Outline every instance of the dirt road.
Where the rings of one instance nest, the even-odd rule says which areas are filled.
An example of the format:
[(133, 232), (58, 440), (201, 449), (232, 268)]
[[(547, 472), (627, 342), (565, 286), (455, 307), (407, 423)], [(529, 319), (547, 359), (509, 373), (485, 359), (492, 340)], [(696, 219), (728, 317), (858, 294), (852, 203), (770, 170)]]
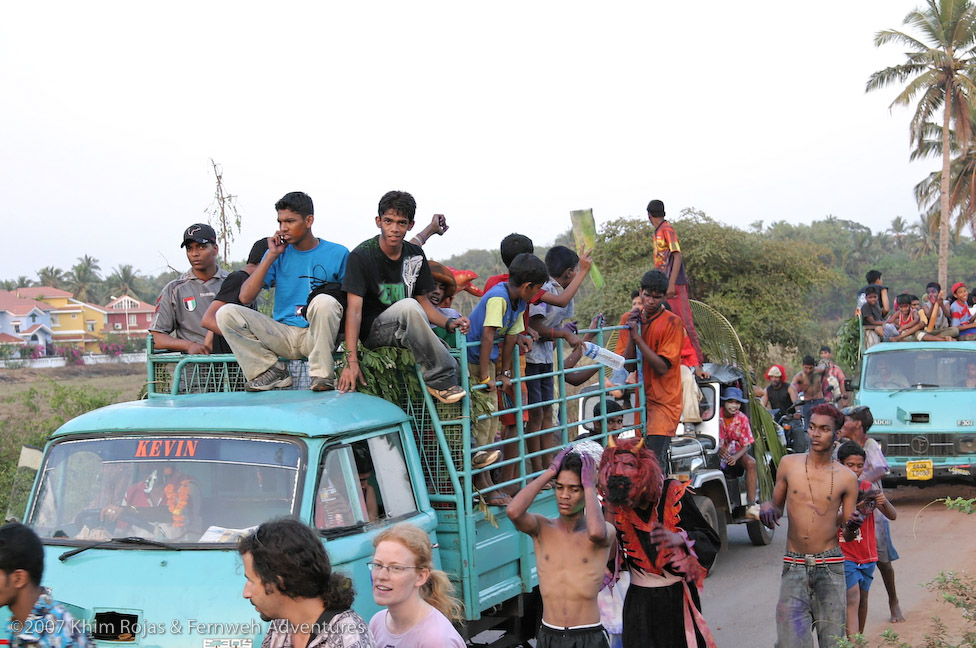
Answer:
[[(940, 601), (939, 595), (923, 587), (942, 571), (966, 571), (976, 574), (976, 516), (947, 510), (940, 502), (925, 508), (932, 501), (946, 496), (970, 498), (976, 497), (976, 487), (958, 484), (926, 487), (901, 487), (887, 492), (898, 513), (898, 520), (892, 524), (893, 540), (901, 558), (894, 563), (897, 587), (905, 622), (896, 624), (890, 623), (885, 587), (878, 573), (871, 589), (868, 618), (865, 634), (871, 647), (881, 644), (880, 634), (889, 626), (913, 646), (922, 644), (922, 637), (931, 631), (931, 616), (938, 616), (950, 627), (950, 636), (958, 638), (966, 626), (958, 610)], [(786, 534), (785, 524), (779, 528), (771, 545), (764, 547), (751, 547), (743, 525), (729, 527), (729, 550), (720, 553), (720, 562), (706, 581), (702, 597), (704, 614), (720, 647), (771, 647), (776, 639), (774, 620)]]

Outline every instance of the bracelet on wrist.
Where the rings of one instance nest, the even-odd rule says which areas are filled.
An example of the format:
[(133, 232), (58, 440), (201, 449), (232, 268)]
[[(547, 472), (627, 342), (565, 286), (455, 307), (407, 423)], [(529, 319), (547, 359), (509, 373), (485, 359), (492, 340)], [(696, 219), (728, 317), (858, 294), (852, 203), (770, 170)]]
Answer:
[(480, 380), (478, 384), (486, 385), (492, 382), (492, 378), (490, 376)]

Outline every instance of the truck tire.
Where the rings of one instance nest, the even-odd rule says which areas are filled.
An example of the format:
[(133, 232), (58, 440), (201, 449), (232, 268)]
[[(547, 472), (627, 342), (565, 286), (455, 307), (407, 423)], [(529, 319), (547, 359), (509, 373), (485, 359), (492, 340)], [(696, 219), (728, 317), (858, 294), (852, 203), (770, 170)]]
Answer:
[(746, 524), (748, 536), (754, 546), (764, 546), (770, 544), (774, 536), (775, 530), (767, 527), (757, 520), (751, 520)]
[[(712, 500), (705, 496), (701, 495), (694, 495), (693, 499), (698, 509), (709, 524), (716, 532), (721, 540), (725, 537), (726, 529), (726, 523), (724, 517), (720, 516)], [(715, 561), (709, 570), (710, 576), (718, 561), (717, 556)]]

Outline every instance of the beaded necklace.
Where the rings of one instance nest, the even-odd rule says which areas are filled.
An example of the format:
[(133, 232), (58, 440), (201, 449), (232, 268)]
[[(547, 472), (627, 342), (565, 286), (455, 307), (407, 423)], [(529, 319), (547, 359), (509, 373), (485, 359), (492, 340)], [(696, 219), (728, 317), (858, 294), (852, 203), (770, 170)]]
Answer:
[(826, 515), (829, 509), (830, 503), (834, 487), (834, 471), (832, 470), (830, 474), (831, 476), (830, 492), (827, 498), (827, 505), (822, 513), (815, 505), (813, 492), (808, 470), (809, 454), (807, 454), (805, 458), (805, 473), (808, 484), (808, 487), (811, 499), (811, 506), (818, 515), (822, 517)]

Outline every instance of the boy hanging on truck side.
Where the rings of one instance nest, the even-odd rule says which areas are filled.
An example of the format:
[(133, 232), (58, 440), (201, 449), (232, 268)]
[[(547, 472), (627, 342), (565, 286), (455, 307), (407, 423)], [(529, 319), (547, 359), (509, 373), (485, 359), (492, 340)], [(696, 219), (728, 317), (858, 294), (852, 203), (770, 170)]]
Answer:
[[(534, 541), (540, 592), (543, 602), (543, 620), (537, 638), (537, 648), (609, 648), (609, 636), (601, 624), (597, 596), (603, 585), (605, 569), (615, 537), (614, 526), (605, 521), (596, 491), (597, 465), (589, 454), (569, 447), (557, 455), (550, 467), (514, 497), (506, 512), (518, 530), (532, 537)], [(528, 512), (529, 506), (550, 479), (555, 479), (555, 488), (559, 517), (552, 519)]]

